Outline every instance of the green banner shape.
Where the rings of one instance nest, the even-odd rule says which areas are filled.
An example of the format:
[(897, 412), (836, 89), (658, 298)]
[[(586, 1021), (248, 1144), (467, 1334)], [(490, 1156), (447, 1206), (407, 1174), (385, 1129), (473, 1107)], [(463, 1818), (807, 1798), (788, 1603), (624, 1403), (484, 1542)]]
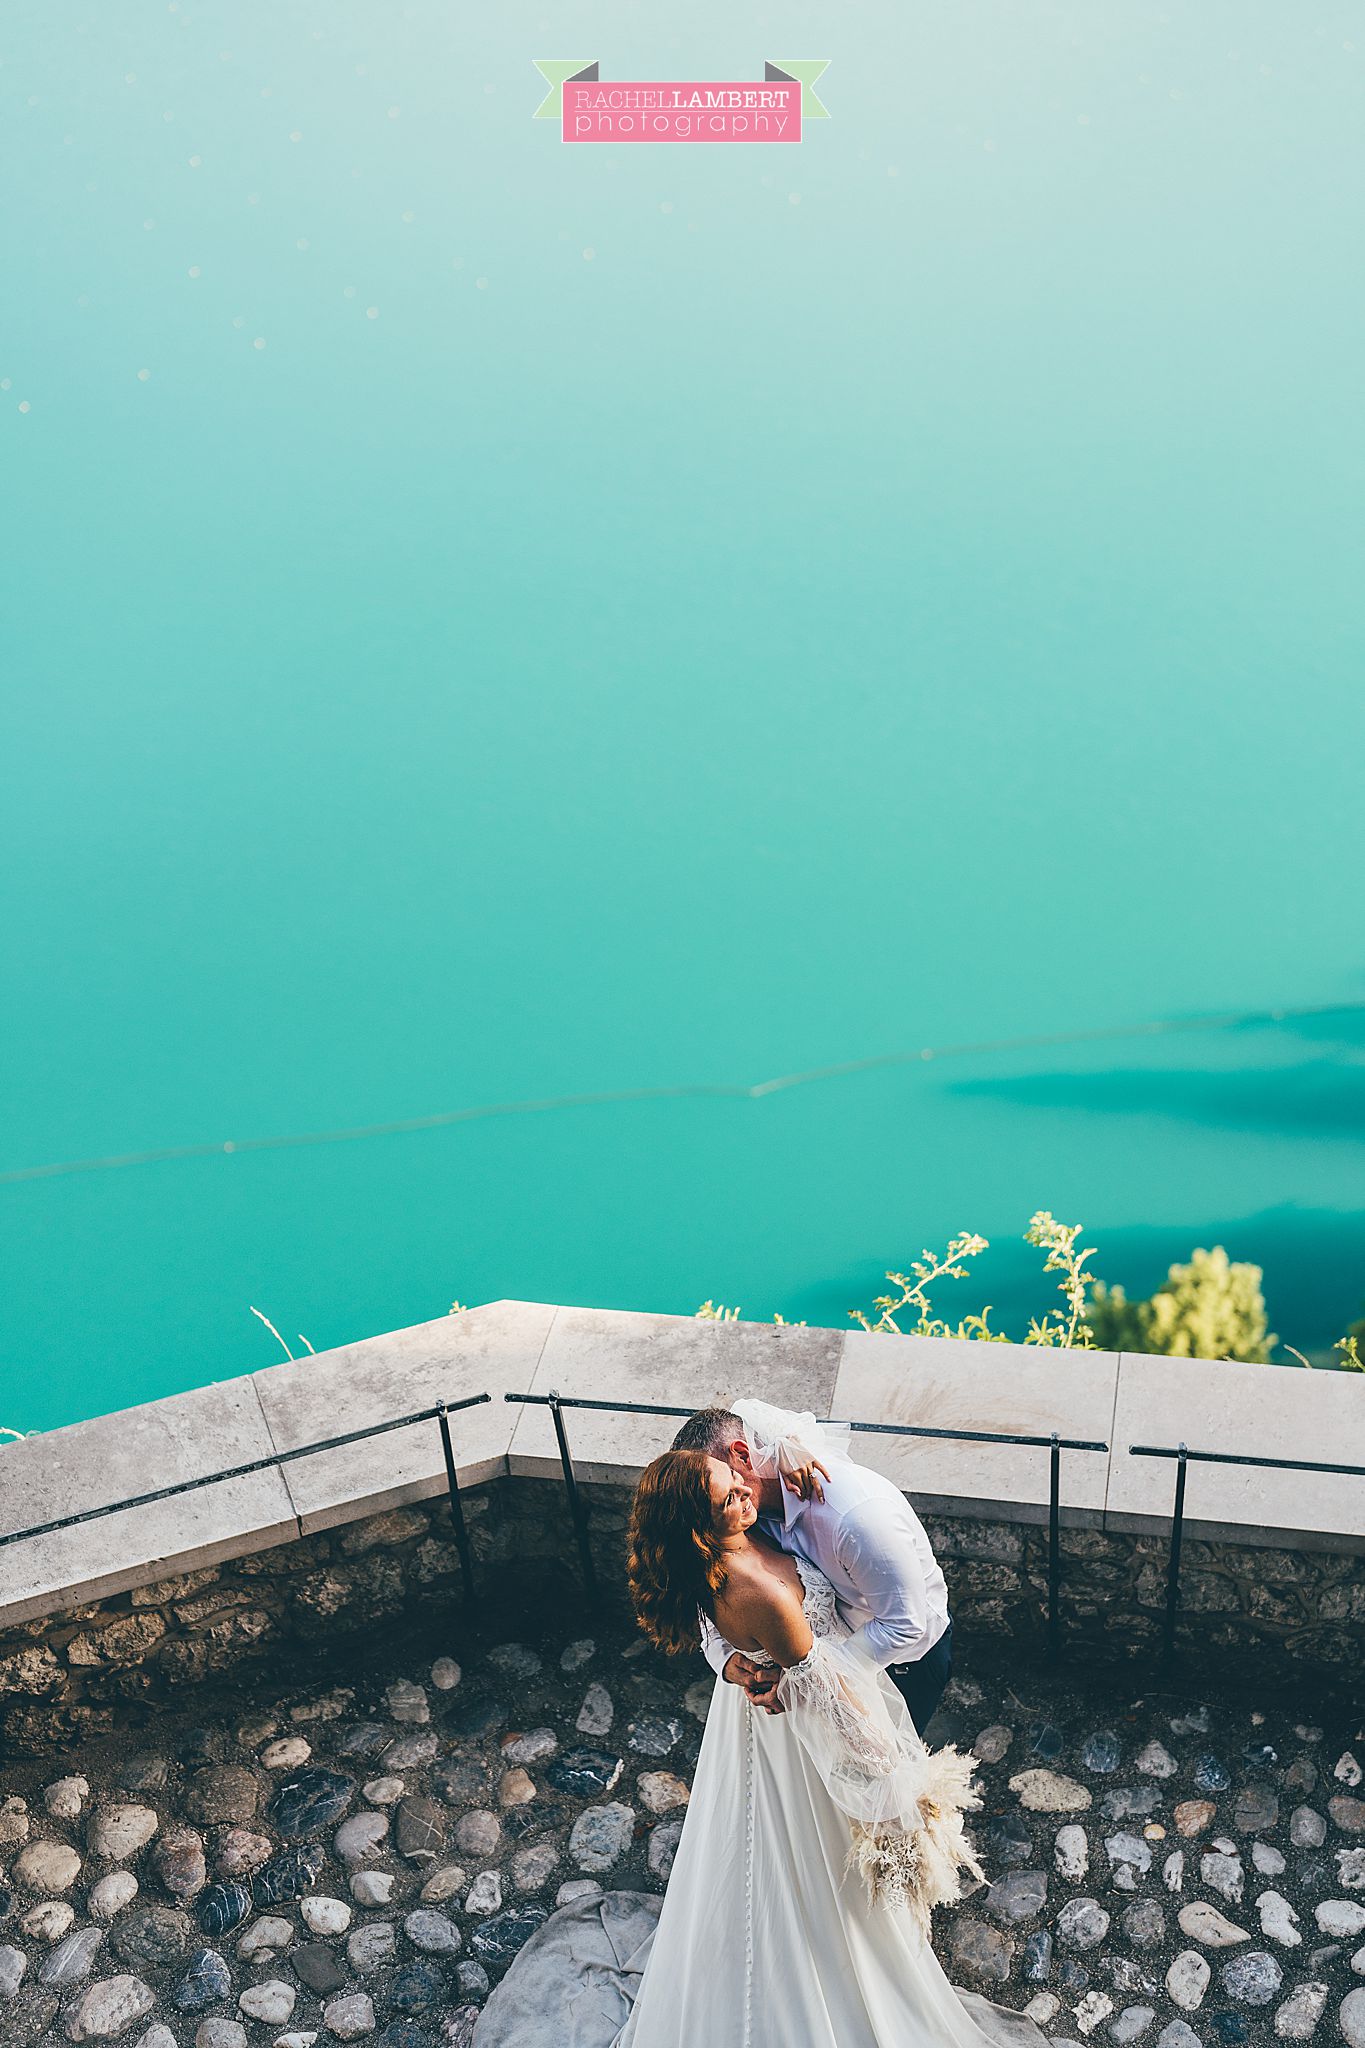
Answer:
[(800, 82), (802, 89), (802, 121), (832, 118), (814, 91), (814, 87), (830, 64), (830, 59), (804, 59), (800, 60), (768, 60), (765, 70), (778, 73), (794, 82)]
[(533, 63), (551, 89), (533, 114), (532, 119), (560, 120), (562, 111), (562, 88), (564, 83), (583, 72), (595, 69), (597, 60), (535, 59)]

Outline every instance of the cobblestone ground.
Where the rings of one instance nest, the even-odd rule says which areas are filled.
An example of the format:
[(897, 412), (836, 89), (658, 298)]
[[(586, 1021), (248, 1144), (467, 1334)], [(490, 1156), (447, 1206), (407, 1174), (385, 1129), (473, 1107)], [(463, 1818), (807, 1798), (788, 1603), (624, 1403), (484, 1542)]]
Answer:
[[(509, 1640), (453, 1625), (448, 1640), (388, 1653), (379, 1644), (345, 1686), (199, 1698), (200, 1724), (130, 1706), (125, 1731), (54, 1764), (13, 1766), (0, 1773), (0, 2042), (16, 2044), (117, 2040), (139, 2048), (298, 2048), (355, 2040), (396, 2048), (467, 2044), (487, 1989), (554, 1905), (596, 1886), (662, 1890), (677, 1846), (711, 1686), (699, 1659), (670, 1664), (617, 1621), (595, 1627), (543, 1613)], [(1059, 2040), (1181, 2048), (1318, 2039), (1365, 2048), (1365, 1739), (1342, 1709), (1278, 1708), (1246, 1692), (1132, 1696), (1132, 1679), (1015, 1669), (997, 1676), (965, 1656), (934, 1733), (975, 1747), (986, 1801), (975, 1831), (992, 1883), (939, 1923), (936, 1941), (953, 1978), (1030, 2012)]]

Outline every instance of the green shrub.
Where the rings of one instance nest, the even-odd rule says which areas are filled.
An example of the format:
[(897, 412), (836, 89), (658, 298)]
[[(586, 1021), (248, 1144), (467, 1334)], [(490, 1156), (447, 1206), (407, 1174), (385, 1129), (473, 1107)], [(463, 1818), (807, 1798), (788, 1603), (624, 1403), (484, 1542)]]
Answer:
[(1260, 1267), (1231, 1261), (1222, 1246), (1194, 1250), (1187, 1265), (1172, 1264), (1165, 1284), (1146, 1300), (1129, 1301), (1121, 1287), (1110, 1289), (1096, 1281), (1088, 1314), (1098, 1347), (1194, 1358), (1266, 1362), (1279, 1339), (1268, 1331)]
[[(1171, 1264), (1165, 1284), (1147, 1299), (1129, 1300), (1122, 1287), (1105, 1285), (1086, 1270), (1095, 1248), (1077, 1249), (1082, 1226), (1061, 1225), (1049, 1211), (1037, 1211), (1031, 1219), (1024, 1240), (1047, 1254), (1044, 1271), (1057, 1274), (1064, 1305), (1031, 1318), (1024, 1343), (1060, 1348), (1122, 1350), (1169, 1356), (1265, 1363), (1279, 1339), (1268, 1330), (1260, 1267), (1231, 1261), (1223, 1247), (1196, 1248), (1187, 1264)], [(953, 1237), (942, 1254), (925, 1249), (906, 1272), (890, 1271), (885, 1276), (897, 1291), (876, 1297), (871, 1309), (848, 1312), (865, 1331), (1007, 1343), (1010, 1334), (990, 1328), (990, 1305), (953, 1323), (935, 1313), (930, 1292), (941, 1281), (967, 1279), (971, 1261), (990, 1248), (985, 1237), (964, 1231)], [(1365, 1372), (1365, 1322), (1364, 1318), (1337, 1346), (1346, 1368)], [(706, 1320), (734, 1320), (740, 1312), (708, 1301), (695, 1313)]]
[(1351, 1326), (1346, 1335), (1333, 1348), (1342, 1354), (1341, 1369), (1365, 1373), (1365, 1358), (1362, 1354), (1362, 1348), (1365, 1344), (1365, 1317)]

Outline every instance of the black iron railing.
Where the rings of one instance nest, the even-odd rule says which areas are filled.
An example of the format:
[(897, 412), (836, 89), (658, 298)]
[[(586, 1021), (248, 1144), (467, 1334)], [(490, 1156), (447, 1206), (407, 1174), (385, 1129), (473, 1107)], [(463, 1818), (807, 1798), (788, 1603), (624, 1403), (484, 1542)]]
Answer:
[(1163, 1656), (1169, 1661), (1174, 1655), (1176, 1625), (1179, 1609), (1179, 1590), (1185, 1511), (1187, 1468), (1192, 1463), (1365, 1477), (1365, 1466), (1327, 1461), (1302, 1460), (1194, 1450), (1182, 1442), (1174, 1446), (1129, 1445), (1129, 1455), (1175, 1460), (1177, 1464), (1168, 1565), (1163, 1632)]
[[(1060, 1627), (1060, 1471), (1062, 1450), (1108, 1453), (1107, 1442), (1066, 1438), (1055, 1432), (1048, 1435), (966, 1430), (857, 1421), (837, 1425), (861, 1433), (1040, 1448), (1050, 1452), (1048, 1583), (1048, 1645), (1054, 1655), (1058, 1647)], [(554, 1426), (585, 1586), (590, 1595), (597, 1597), (598, 1585), (589, 1537), (587, 1516), (574, 1467), (564, 1415), (566, 1409), (604, 1413), (649, 1415), (685, 1419), (695, 1411), (691, 1408), (562, 1396), (554, 1389), (543, 1395), (504, 1393), (505, 1402), (549, 1408)]]
[[(380, 1423), (267, 1455), (210, 1473), (0, 1534), (0, 1549), (348, 1446), (429, 1421), (438, 1422), (452, 1529), (466, 1602), (476, 1598), (472, 1555), (464, 1513), (449, 1417), (492, 1400), (487, 1392), (433, 1405)], [(932, 1426), (855, 1421), (839, 1425), (857, 1433), (1042, 1449), (1049, 1453), (1047, 1634), (1050, 1652), (1059, 1648), (1061, 1567), (1061, 1452), (1108, 1453), (1107, 1442), (1044, 1434), (964, 1430)], [(1195, 1463), (1365, 1478), (1365, 1465), (1333, 1461), (1304, 1460), (1192, 1449), (1183, 1442), (1173, 1446), (1129, 1445), (1130, 1456), (1175, 1460), (1176, 1470), (1163, 1628), (1163, 1653), (1169, 1660), (1174, 1650), (1179, 1607), (1188, 1466)], [(508, 1392), (502, 1398), (508, 1403), (550, 1410), (585, 1589), (595, 1599), (600, 1591), (591, 1547), (588, 1516), (569, 1441), (566, 1410), (684, 1419), (695, 1411), (682, 1406), (565, 1396), (552, 1389), (544, 1395)]]
[(336, 1450), (417, 1424), (434, 1420), (439, 1424), (448, 1487), (451, 1521), (467, 1600), (474, 1597), (472, 1560), (461, 1499), (448, 1416), (488, 1402), (493, 1398), (485, 1392), (450, 1402), (440, 1401), (429, 1407), (384, 1422), (286, 1450), (120, 1500), (0, 1534), (0, 1548), (31, 1538), (47, 1535), (214, 1485)]

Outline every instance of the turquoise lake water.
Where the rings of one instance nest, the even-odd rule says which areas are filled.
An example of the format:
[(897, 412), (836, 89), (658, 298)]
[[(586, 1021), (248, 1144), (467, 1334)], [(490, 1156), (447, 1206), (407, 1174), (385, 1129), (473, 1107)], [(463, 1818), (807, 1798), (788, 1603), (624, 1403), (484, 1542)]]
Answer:
[[(1365, 50), (1355, 9), (1234, 3), (692, 8), (670, 28), (626, 5), (467, 11), (417, 4), (13, 0), (0, 39), (6, 262), (0, 365), (5, 590), (0, 1170), (383, 1122), (474, 1105), (779, 1076), (893, 1051), (1365, 1001), (1360, 203)], [(1293, 1022), (921, 1060), (745, 1099), (685, 1097), (497, 1116), (423, 1133), (0, 1182), (0, 1424), (37, 1429), (268, 1363), (279, 1353), (250, 1306), (321, 1348), (501, 1295), (688, 1312), (705, 1298), (842, 1325), (918, 1247), (968, 1227), (992, 1238), (979, 1290), (1011, 1328), (1044, 1294), (1018, 1238), (1036, 1207), (1085, 1223), (1099, 1271), (1143, 1291), (1197, 1242), (1265, 1262), (1273, 1326), (1304, 1350), (1327, 1346), (1365, 1299), (1365, 1011)], [(535, 55), (597, 57), (604, 77), (753, 77), (785, 48), (832, 59), (800, 148), (568, 149), (539, 122)]]

